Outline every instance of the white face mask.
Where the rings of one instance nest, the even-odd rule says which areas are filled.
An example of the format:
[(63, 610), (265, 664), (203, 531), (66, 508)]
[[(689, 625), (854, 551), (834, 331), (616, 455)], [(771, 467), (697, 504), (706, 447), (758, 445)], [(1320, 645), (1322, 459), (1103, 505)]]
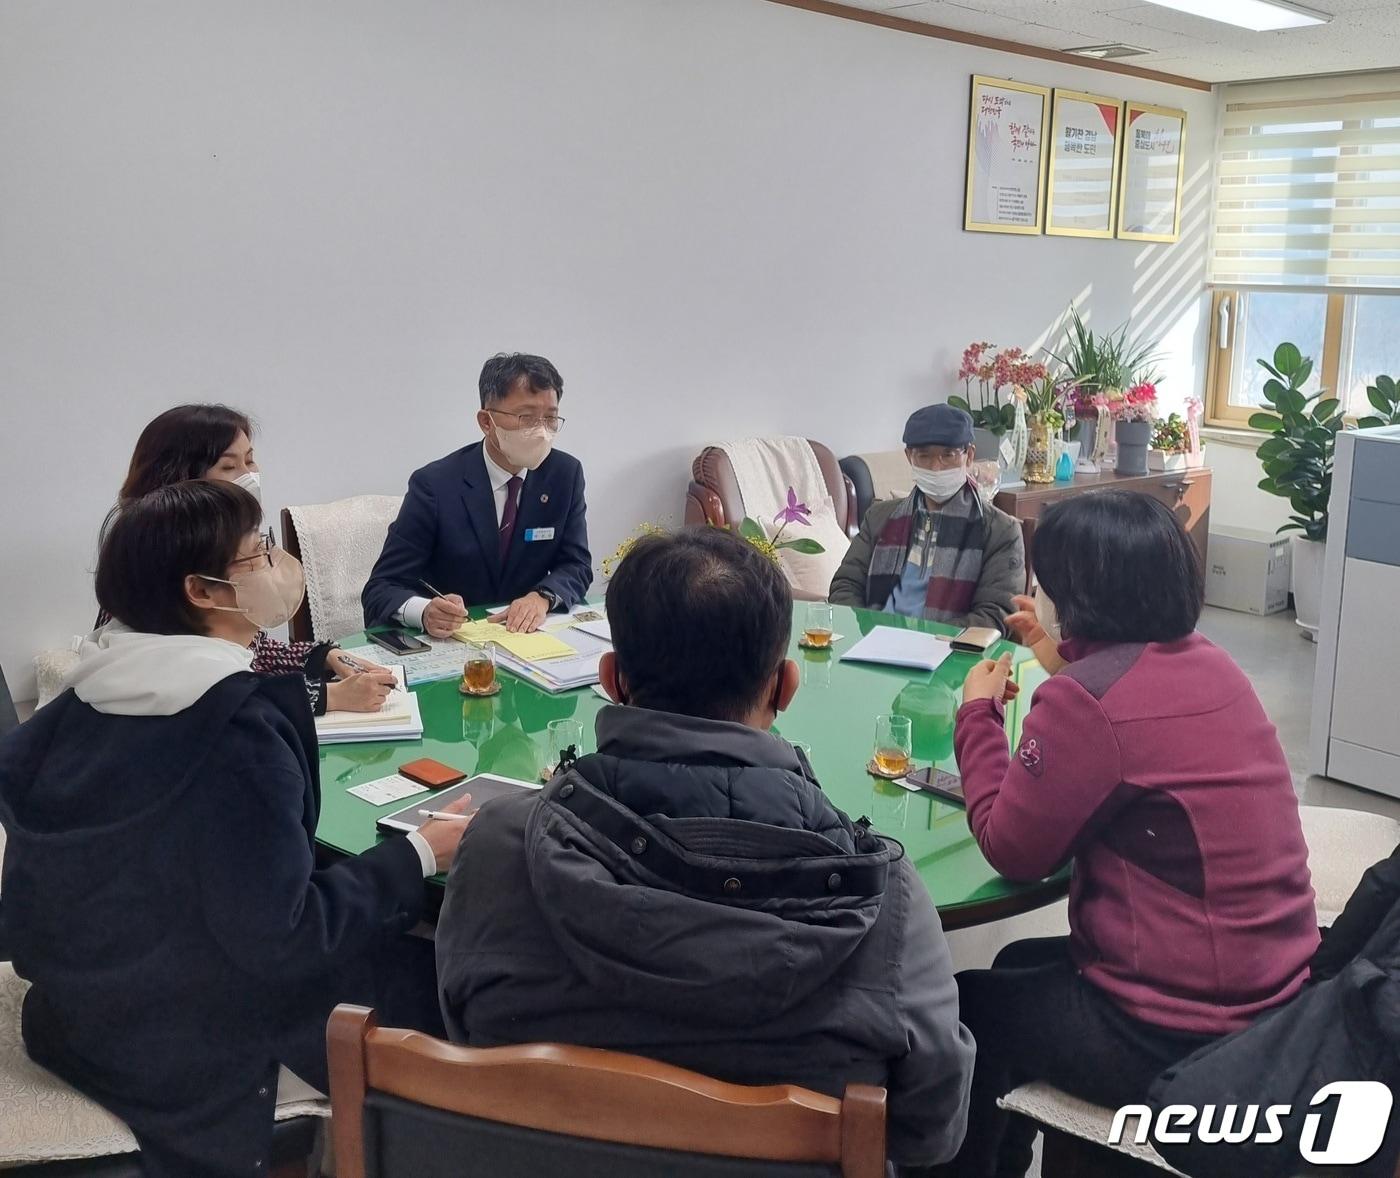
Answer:
[(238, 486), (249, 492), (261, 504), (261, 484), (260, 473), (255, 471), (248, 471), (233, 481), (234, 485)]
[(543, 424), (530, 428), (510, 430), (495, 426), (495, 439), (497, 447), (512, 470), (523, 469), (535, 470), (542, 464), (552, 448), (553, 437)]
[(942, 503), (950, 499), (960, 491), (967, 481), (968, 473), (965, 465), (949, 470), (929, 470), (911, 463), (910, 468), (915, 486), (936, 503)]
[(1058, 644), (1063, 640), (1057, 611), (1054, 601), (1045, 593), (1044, 589), (1037, 586), (1035, 600), (1035, 608), (1036, 616), (1046, 634), (1050, 639)]

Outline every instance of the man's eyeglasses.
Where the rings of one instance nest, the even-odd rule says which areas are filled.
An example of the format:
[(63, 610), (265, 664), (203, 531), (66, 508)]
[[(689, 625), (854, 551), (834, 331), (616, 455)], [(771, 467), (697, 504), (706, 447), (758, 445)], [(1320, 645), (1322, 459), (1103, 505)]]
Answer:
[(939, 470), (953, 469), (961, 465), (967, 454), (967, 447), (945, 447), (944, 446), (922, 446), (912, 448), (912, 454), (918, 464), (928, 469)]
[(542, 425), (551, 433), (558, 433), (563, 426), (565, 419), (557, 415), (542, 416), (530, 413), (520, 413), (495, 409), (488, 409), (488, 413), (514, 417), (516, 421), (516, 428), (523, 429), (531, 429)]

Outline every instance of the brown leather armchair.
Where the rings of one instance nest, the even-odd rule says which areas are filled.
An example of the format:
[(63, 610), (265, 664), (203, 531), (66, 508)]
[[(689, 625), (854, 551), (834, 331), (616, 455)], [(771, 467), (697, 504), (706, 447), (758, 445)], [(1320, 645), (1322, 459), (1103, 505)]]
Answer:
[[(716, 526), (735, 526), (744, 518), (746, 511), (733, 468), (727, 455), (719, 447), (711, 446), (705, 448), (694, 460), (686, 496), (684, 521), (687, 525), (706, 523)], [(832, 451), (821, 443), (807, 439), (817, 460), (834, 507), (838, 523), (853, 537), (858, 530), (860, 521), (854, 487), (850, 478), (843, 473)]]

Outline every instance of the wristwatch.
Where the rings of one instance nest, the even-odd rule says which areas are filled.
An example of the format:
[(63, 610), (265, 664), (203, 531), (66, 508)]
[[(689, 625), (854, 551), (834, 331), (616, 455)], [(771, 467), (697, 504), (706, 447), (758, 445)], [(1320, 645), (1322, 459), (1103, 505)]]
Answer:
[(546, 599), (550, 611), (558, 608), (561, 600), (558, 595), (546, 588), (542, 587), (536, 587), (533, 591)]

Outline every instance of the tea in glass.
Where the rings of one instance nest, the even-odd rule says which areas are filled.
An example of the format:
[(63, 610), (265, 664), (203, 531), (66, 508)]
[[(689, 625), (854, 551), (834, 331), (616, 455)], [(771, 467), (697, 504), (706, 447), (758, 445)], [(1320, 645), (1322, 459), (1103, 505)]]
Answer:
[(912, 751), (912, 723), (909, 717), (891, 714), (877, 717), (873, 757), (874, 765), (881, 773), (900, 777), (909, 771)]
[(469, 694), (481, 695), (493, 693), (496, 688), (496, 674), (494, 648), (489, 644), (468, 644), (468, 653), (463, 672), (462, 689)]
[(803, 641), (807, 646), (820, 649), (830, 647), (834, 630), (832, 606), (826, 603), (810, 603), (807, 607), (806, 619), (803, 635)]

